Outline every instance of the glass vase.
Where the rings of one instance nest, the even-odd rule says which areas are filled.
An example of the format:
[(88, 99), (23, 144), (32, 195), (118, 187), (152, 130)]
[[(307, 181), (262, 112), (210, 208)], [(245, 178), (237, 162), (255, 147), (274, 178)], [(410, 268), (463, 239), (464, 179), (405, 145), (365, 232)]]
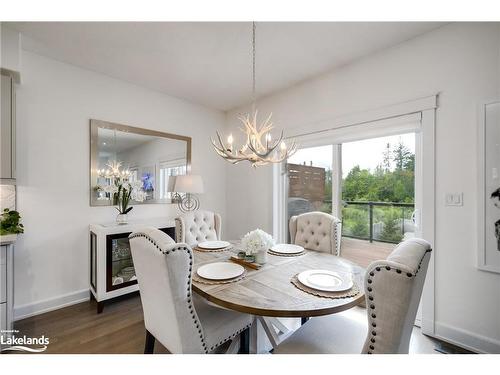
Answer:
[(267, 261), (267, 248), (261, 248), (255, 255), (255, 262), (261, 264), (265, 264)]
[(127, 224), (128, 222), (128, 215), (126, 214), (121, 214), (121, 213), (117, 215), (116, 220), (117, 224), (123, 225), (121, 224)]

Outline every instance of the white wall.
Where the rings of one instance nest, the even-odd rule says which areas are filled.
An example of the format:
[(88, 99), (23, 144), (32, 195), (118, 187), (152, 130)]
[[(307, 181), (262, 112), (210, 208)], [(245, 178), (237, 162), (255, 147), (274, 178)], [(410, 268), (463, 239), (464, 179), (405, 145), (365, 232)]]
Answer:
[[(15, 252), (15, 305), (18, 314), (24, 314), (44, 308), (50, 308), (62, 302), (69, 302), (88, 295), (88, 262), (89, 256), (88, 229), (89, 223), (114, 221), (116, 210), (112, 207), (89, 207), (89, 119), (94, 118), (192, 137), (192, 172), (203, 176), (207, 193), (201, 196), (201, 206), (225, 214), (225, 163), (213, 152), (208, 137), (225, 123), (224, 113), (196, 105), (28, 52), (23, 52), (22, 85), (17, 88), (17, 160), (18, 208), (22, 215), (26, 234), (21, 236)], [(137, 205), (130, 214), (133, 220), (165, 216), (174, 217), (177, 213), (176, 205)]]
[(14, 71), (19, 71), (21, 68), (20, 45), (20, 33), (14, 30), (7, 27), (2, 23), (0, 23), (0, 67), (8, 69)]
[[(476, 210), (477, 206), (477, 106), (480, 101), (499, 97), (500, 79), (500, 27), (496, 24), (451, 24), (395, 47), (371, 56), (332, 72), (261, 100), (258, 107), (263, 116), (271, 111), (277, 128), (283, 127), (306, 132), (331, 119), (358, 112), (374, 109), (433, 94), (440, 93), (436, 122), (436, 235), (434, 247), (435, 265), (435, 327), (438, 335), (483, 351), (500, 352), (500, 275), (476, 270), (475, 266), (477, 246)], [(272, 232), (272, 167), (261, 167), (256, 170), (244, 165), (227, 165), (227, 207), (228, 237), (236, 238), (256, 227)], [(464, 192), (464, 207), (444, 207), (445, 192)], [(246, 112), (249, 108), (240, 108), (226, 114), (227, 130), (238, 134), (236, 114)]]

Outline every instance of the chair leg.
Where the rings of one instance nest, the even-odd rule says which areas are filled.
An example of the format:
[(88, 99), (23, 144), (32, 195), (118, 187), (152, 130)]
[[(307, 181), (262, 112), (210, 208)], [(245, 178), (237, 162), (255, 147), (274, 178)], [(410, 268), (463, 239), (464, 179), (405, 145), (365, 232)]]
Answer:
[(148, 330), (146, 330), (146, 334), (145, 345), (144, 354), (153, 354), (154, 350), (155, 338)]
[(301, 325), (304, 325), (309, 319), (309, 317), (302, 317), (301, 320)]
[(239, 354), (249, 354), (250, 348), (250, 335), (249, 328), (248, 328), (244, 330), (244, 331), (240, 333), (240, 345)]

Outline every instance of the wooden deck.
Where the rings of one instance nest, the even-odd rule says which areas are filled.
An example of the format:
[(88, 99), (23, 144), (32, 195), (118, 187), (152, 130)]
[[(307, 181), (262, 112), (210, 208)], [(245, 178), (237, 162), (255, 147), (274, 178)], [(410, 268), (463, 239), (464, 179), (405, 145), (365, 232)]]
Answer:
[(365, 268), (373, 261), (386, 259), (388, 256), (396, 246), (396, 244), (385, 243), (381, 242), (370, 242), (365, 240), (361, 240), (343, 237), (341, 244), (341, 256), (356, 263), (357, 264)]

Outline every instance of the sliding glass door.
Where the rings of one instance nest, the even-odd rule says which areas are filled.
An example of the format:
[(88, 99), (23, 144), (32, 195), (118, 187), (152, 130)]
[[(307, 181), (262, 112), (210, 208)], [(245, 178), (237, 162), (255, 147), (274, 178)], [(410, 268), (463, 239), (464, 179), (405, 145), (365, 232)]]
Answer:
[[(297, 215), (313, 211), (320, 211), (332, 214), (332, 145), (323, 146), (299, 149), (288, 161), (286, 165), (286, 176), (288, 176), (286, 206), (287, 216), (286, 221), (288, 222), (291, 217)], [(287, 234), (287, 240), (289, 240), (289, 234)]]
[[(315, 130), (294, 137), (302, 148), (286, 163), (276, 165), (273, 174), (273, 233), (277, 242), (289, 241), (289, 216), (313, 210), (331, 213), (342, 220), (341, 256), (366, 267), (372, 260), (386, 258), (399, 241), (416, 236), (425, 239), (434, 245), (435, 179), (435, 97), (339, 119), (332, 119), (331, 129)], [(432, 257), (429, 264), (428, 279), (424, 287), (422, 310), (417, 313), (417, 321), (425, 334), (434, 335), (434, 261)], [(406, 114), (394, 115), (398, 111)], [(422, 111), (413, 110), (420, 106)]]
[(414, 211), (415, 207), (415, 133), (404, 134), (342, 143), (342, 206), (343, 236), (372, 242), (398, 243), (404, 239), (415, 236), (416, 227)]

